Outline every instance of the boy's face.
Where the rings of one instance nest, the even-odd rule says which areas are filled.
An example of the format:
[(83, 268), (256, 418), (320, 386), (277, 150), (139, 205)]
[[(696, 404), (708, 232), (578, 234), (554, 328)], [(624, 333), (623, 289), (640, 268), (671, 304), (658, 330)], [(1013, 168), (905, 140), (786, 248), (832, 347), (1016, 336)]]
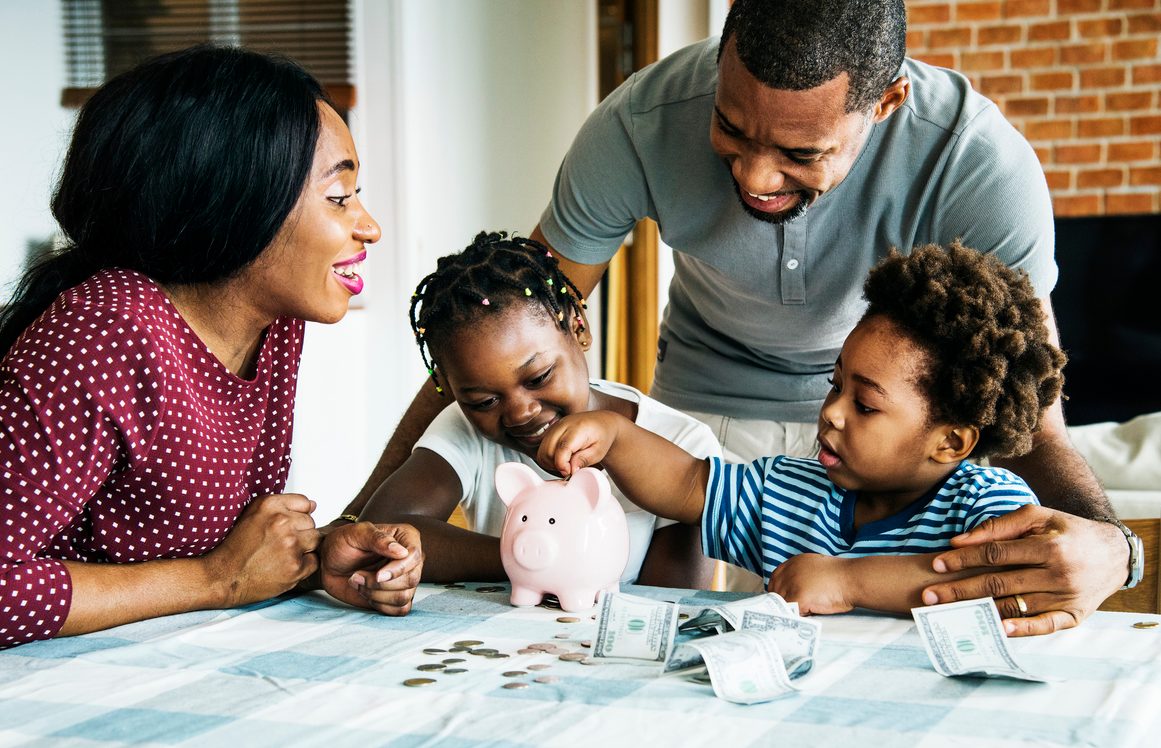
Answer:
[(438, 352), (439, 367), (450, 392), (470, 422), (488, 439), (534, 457), (546, 430), (565, 415), (592, 409), (587, 364), (584, 354), (592, 340), (587, 332), (577, 330), (574, 323), (572, 334), (563, 332), (542, 308), (531, 303), (516, 305), (498, 315), (482, 315), (478, 321), (454, 335)]
[(949, 473), (949, 462), (936, 459), (950, 426), (929, 423), (927, 400), (916, 384), (919, 374), (929, 363), (928, 354), (903, 334), (886, 317), (876, 316), (862, 320), (846, 339), (835, 367), (831, 386), (819, 415), (820, 461), (832, 481), (843, 489), (859, 491), (863, 496), (886, 498), (899, 507), (918, 498)]

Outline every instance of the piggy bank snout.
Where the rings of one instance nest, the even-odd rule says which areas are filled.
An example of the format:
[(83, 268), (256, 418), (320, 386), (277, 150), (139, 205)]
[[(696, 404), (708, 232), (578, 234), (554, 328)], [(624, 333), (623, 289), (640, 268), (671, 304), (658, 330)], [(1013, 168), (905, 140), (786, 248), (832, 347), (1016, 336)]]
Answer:
[(558, 542), (552, 533), (541, 530), (525, 530), (515, 537), (512, 547), (512, 554), (514, 559), (521, 567), (533, 571), (543, 570), (551, 566), (558, 556), (559, 547)]

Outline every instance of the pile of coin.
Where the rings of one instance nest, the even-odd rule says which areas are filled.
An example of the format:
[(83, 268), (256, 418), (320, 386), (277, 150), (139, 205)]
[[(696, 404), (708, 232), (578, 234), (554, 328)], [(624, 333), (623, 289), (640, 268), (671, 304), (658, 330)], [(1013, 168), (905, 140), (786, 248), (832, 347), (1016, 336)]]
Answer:
[[(512, 656), (493, 647), (482, 646), (486, 643), (475, 639), (465, 639), (453, 642), (450, 647), (427, 647), (422, 649), (422, 653), (429, 656), (450, 655), (437, 662), (431, 662), (418, 665), (416, 669), (424, 673), (450, 675), (466, 673), (470, 669), (470, 659), (454, 655), (470, 655), (483, 659), (504, 659)], [(575, 648), (578, 644), (583, 649), (592, 648), (592, 640), (575, 640), (571, 631), (563, 630), (553, 636), (554, 641), (530, 643), (516, 651), (517, 655), (542, 655), (555, 656), (558, 661), (579, 663), (586, 665), (597, 664), (588, 654)], [(532, 662), (518, 669), (503, 671), (501, 676), (511, 679), (523, 678), (552, 668), (551, 664), (543, 662)], [(432, 677), (416, 677), (403, 681), (403, 685), (410, 687), (420, 687), (434, 684), (438, 681)], [(552, 674), (539, 674), (530, 682), (539, 684), (551, 684), (560, 682), (560, 677)], [(511, 680), (500, 687), (511, 690), (529, 688), (529, 682), (524, 680)], [(570, 615), (562, 615), (556, 618), (557, 623), (568, 625), (580, 623), (581, 619)]]

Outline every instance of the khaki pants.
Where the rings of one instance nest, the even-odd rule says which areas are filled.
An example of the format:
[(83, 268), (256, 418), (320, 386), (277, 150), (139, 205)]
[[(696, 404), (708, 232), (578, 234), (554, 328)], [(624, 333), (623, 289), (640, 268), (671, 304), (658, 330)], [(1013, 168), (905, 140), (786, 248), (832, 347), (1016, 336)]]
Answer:
[[(818, 454), (817, 433), (817, 423), (778, 422), (774, 421), (741, 419), (712, 414), (686, 411), (689, 415), (707, 424), (722, 445), (724, 459), (729, 462), (749, 462), (760, 457), (782, 455), (797, 457), (814, 457)], [(714, 576), (713, 588), (719, 590), (758, 592), (764, 591), (767, 581), (748, 571), (724, 562), (719, 562)]]

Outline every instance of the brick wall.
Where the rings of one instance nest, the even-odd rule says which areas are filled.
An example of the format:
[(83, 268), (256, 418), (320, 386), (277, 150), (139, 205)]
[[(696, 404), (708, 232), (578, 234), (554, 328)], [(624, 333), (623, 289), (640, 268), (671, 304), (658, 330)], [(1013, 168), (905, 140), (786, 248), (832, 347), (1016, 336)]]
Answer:
[(1045, 170), (1057, 216), (1161, 213), (1161, 0), (946, 0), (939, 2), (908, 0), (908, 55), (965, 73), (976, 89), (993, 100), (1034, 147)]

